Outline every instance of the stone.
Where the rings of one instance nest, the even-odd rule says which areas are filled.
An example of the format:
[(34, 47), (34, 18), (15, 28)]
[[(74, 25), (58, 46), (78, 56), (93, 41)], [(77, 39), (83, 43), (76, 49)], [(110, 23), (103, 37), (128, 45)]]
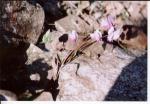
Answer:
[(107, 5), (106, 8), (107, 13), (105, 14), (110, 14), (115, 16), (120, 14), (124, 8), (124, 7), (120, 2), (116, 1), (117, 2), (110, 2), (112, 3), (108, 2), (105, 4)]
[(86, 33), (91, 32), (92, 31), (89, 25), (83, 20), (79, 17), (75, 15), (70, 15), (68, 16), (63, 18), (55, 22), (56, 29), (61, 32), (63, 33), (67, 33), (66, 32), (74, 30), (78, 32), (83, 34)]
[(6, 101), (17, 101), (17, 97), (15, 93), (14, 95), (14, 93), (7, 90), (1, 90), (0, 88), (0, 97), (1, 95), (0, 100), (0, 101), (4, 101), (1, 99), (2, 95)]
[[(100, 28), (100, 24), (94, 19), (96, 18), (91, 17), (93, 16), (88, 15), (85, 13), (80, 15), (82, 16), (80, 17), (84, 18), (85, 21), (88, 22), (89, 26), (90, 24), (90, 29), (92, 30), (96, 30)], [(90, 32), (92, 32), (91, 30)]]
[(146, 19), (147, 17), (147, 6), (144, 7), (146, 8), (143, 8), (141, 12)]
[(129, 49), (141, 50), (145, 50), (147, 47), (147, 36), (140, 27), (138, 27), (131, 25), (124, 25), (123, 27), (124, 31), (122, 35), (121, 33), (121, 36), (119, 40), (121, 41), (121, 44), (125, 44), (123, 45)]
[(120, 1), (120, 3), (122, 3), (123, 4), (125, 8), (129, 8), (129, 7), (131, 3), (130, 1), (125, 2), (121, 1), (123, 2)]
[(4, 77), (6, 78), (6, 75), (11, 78), (12, 77), (25, 66), (25, 62), (27, 61), (27, 57), (26, 50), (28, 49), (29, 45), (29, 43), (36, 43), (42, 31), (42, 29), (44, 21), (44, 16), (45, 18), (44, 12), (42, 8), (39, 4), (33, 5), (26, 1), (16, 1), (8, 0), (6, 1), (2, 0), (0, 3), (3, 6), (0, 6), (1, 13), (0, 18), (1, 21), (0, 26), (0, 50), (0, 56), (1, 78)]
[[(1, 33), (4, 35), (10, 40), (14, 38), (14, 39), (18, 39), (16, 37), (20, 38), (25, 39), (27, 39), (28, 42), (36, 43), (42, 31), (43, 26), (44, 22), (45, 15), (43, 10), (41, 6), (37, 3), (34, 5), (31, 4), (26, 1), (13, 1), (9, 0), (11, 1), (5, 1), (1, 3), (3, 3), (0, 9), (4, 11), (2, 11), (2, 15), (0, 18), (1, 18), (2, 22), (2, 28), (6, 31), (13, 33), (12, 37), (7, 36), (5, 33)], [(2, 16), (4, 15), (6, 15), (7, 16)], [(16, 36), (15, 35), (16, 33)]]
[(40, 76), (37, 72), (36, 74), (32, 74), (30, 75), (30, 79), (33, 81), (40, 81)]
[(78, 14), (82, 13), (82, 11), (90, 6), (90, 2), (88, 1), (81, 1), (79, 6), (78, 4), (77, 13), (75, 14), (79, 15)]
[(35, 101), (53, 101), (53, 98), (51, 93), (49, 92), (45, 92), (45, 91), (41, 93), (38, 97), (33, 100)]
[[(30, 45), (27, 51), (28, 61), (27, 59), (26, 65), (31, 64), (33, 64), (31, 63), (39, 59), (44, 59), (42, 60), (43, 62), (44, 63), (48, 63), (46, 64), (51, 65), (51, 62), (49, 60), (53, 59), (52, 58), (46, 55), (45, 55), (44, 51), (43, 51), (39, 48), (33, 44), (30, 44)], [(47, 69), (42, 69), (45, 70), (49, 70)]]
[(56, 18), (60, 18), (62, 16), (62, 12), (60, 11), (60, 7), (58, 5), (58, 1), (53, 0), (49, 0), (45, 1), (44, 2), (41, 0), (41, 2), (43, 2), (43, 3), (45, 12), (50, 14), (52, 18), (54, 16)]
[[(135, 20), (140, 20), (138, 19), (142, 18), (142, 14), (141, 16), (140, 11), (141, 7), (140, 9), (137, 4), (133, 4), (129, 6), (131, 7), (128, 8), (128, 10), (130, 14), (132, 19)], [(136, 8), (136, 12), (135, 10)]]
[[(46, 43), (45, 44), (45, 48), (49, 50), (51, 52), (54, 50), (56, 50), (56, 48), (59, 48), (59, 37), (62, 36), (62, 33), (57, 31), (52, 31), (54, 32), (50, 32), (49, 35), (49, 39), (50, 41)], [(61, 46), (61, 45), (60, 44), (60, 46)]]
[[(101, 101), (105, 99), (105, 97), (108, 93), (111, 88), (120, 74), (124, 67), (134, 60), (135, 58), (130, 56), (125, 53), (120, 54), (121, 56), (123, 55), (125, 56), (126, 54), (126, 59), (123, 60), (116, 57), (120, 55), (114, 51), (110, 52), (106, 50), (105, 50), (100, 58), (101, 62), (95, 59), (94, 60), (88, 57), (82, 56), (79, 57), (70, 63), (69, 63), (66, 65), (61, 69), (60, 70), (59, 80), (60, 92), (58, 95), (57, 100), (66, 101), (64, 100), (69, 100), (69, 101), (73, 100), (80, 101), (80, 100), (85, 101)], [(118, 51), (120, 50), (115, 50)], [(79, 67), (78, 65), (79, 63)]]

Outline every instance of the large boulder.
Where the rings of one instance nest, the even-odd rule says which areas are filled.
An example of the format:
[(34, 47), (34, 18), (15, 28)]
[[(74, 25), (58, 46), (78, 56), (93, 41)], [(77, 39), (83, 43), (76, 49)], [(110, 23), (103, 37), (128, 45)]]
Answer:
[(44, 12), (41, 6), (38, 4), (33, 5), (26, 1), (19, 1), (6, 0), (8, 1), (1, 0), (0, 3), (1, 6), (0, 7), (1, 12), (0, 13), (0, 32), (0, 77), (0, 83), (5, 77), (5, 80), (13, 78), (11, 76), (15, 77), (15, 73), (19, 70), (24, 68), (23, 67), (27, 59), (26, 51), (28, 48), (29, 47), (29, 43), (36, 43), (40, 35), (41, 34), (45, 16), (44, 17)]
[[(2, 5), (0, 8), (2, 11), (1, 17), (0, 17), (2, 21), (1, 27), (6, 31), (8, 31), (14, 33), (13, 35), (9, 37), (4, 33), (2, 34), (9, 38), (9, 41), (12, 38), (16, 38), (18, 37), (22, 38), (27, 39), (28, 42), (36, 43), (41, 33), (44, 21), (45, 15), (44, 17), (44, 12), (41, 6), (38, 4), (33, 5), (29, 3), (26, 1), (13, 1), (9, 0), (11, 1), (5, 1), (1, 2), (1, 6)], [(15, 36), (16, 33), (16, 37)]]

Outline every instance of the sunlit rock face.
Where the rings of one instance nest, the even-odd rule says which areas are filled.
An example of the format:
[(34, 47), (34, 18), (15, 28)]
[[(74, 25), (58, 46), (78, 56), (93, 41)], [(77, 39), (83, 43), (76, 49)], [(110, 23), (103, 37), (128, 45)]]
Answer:
[[(132, 61), (136, 58), (121, 52), (120, 50), (116, 49), (112, 51), (114, 52), (107, 51), (106, 49), (100, 59), (101, 61), (100, 63), (97, 59), (93, 60), (85, 57), (81, 57), (77, 59), (71, 63), (67, 64), (62, 70), (61, 68), (60, 75), (59, 83), (60, 87), (60, 92), (57, 98), (57, 100), (105, 100), (105, 98), (109, 92), (115, 84), (116, 83), (118, 78), (128, 65), (129, 64), (131, 63), (132, 65)], [(126, 80), (125, 83), (128, 83), (128, 81), (131, 81), (132, 84), (132, 75), (137, 74), (135, 73), (126, 72), (128, 73), (128, 76), (122, 77), (123, 80)], [(135, 67), (141, 67), (137, 65), (130, 66), (131, 70)], [(124, 91), (121, 89), (117, 89), (115, 90), (119, 92)], [(79, 66), (79, 70), (77, 67), (77, 63), (80, 64)], [(120, 87), (124, 87), (124, 85), (120, 85)], [(139, 69), (142, 70), (144, 69)]]

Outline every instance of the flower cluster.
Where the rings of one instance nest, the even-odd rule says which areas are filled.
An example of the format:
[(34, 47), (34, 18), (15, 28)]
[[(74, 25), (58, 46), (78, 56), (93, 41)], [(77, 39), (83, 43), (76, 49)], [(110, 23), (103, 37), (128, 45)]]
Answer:
[(113, 17), (109, 15), (110, 16), (107, 16), (104, 20), (103, 18), (101, 22), (100, 23), (101, 27), (105, 30), (109, 30), (112, 26), (113, 28), (115, 24), (114, 21), (115, 21), (114, 17)]
[(69, 35), (69, 39), (70, 39), (74, 42), (76, 42), (78, 38), (78, 33), (74, 30), (70, 32)]
[(108, 40), (110, 42), (112, 42), (114, 39), (116, 41), (120, 36), (122, 32), (122, 30), (120, 27), (119, 29), (115, 28), (115, 21), (114, 17), (113, 17), (109, 15), (110, 16), (108, 16), (104, 19), (102, 20), (100, 24), (101, 24), (101, 26), (104, 30), (108, 31), (107, 41)]
[[(102, 19), (102, 21), (100, 23), (102, 29), (108, 32), (107, 40), (110, 42), (112, 42), (114, 39), (116, 41), (120, 36), (122, 32), (122, 31), (121, 27), (120, 29), (115, 28), (115, 21), (114, 17), (113, 17), (109, 15), (110, 16), (108, 16), (104, 19)], [(91, 38), (91, 39), (99, 41), (100, 39), (101, 41), (102, 36), (102, 32), (98, 30), (97, 29), (94, 33), (90, 34)]]
[(107, 39), (110, 43), (111, 42), (114, 40), (116, 41), (120, 36), (122, 32), (122, 29), (116, 29), (113, 27), (111, 27), (108, 31), (108, 35)]
[[(114, 17), (113, 17), (110, 15), (105, 18), (103, 19), (102, 20), (100, 23), (102, 29), (106, 31), (107, 31), (108, 34), (107, 39), (110, 43), (111, 42), (114, 40), (115, 42), (120, 36), (122, 32), (122, 29), (120, 28), (115, 28), (115, 21)], [(95, 30), (93, 34), (92, 32), (90, 35), (91, 39), (95, 40), (96, 41), (101, 41), (102, 39), (102, 31), (98, 30)], [(76, 42), (78, 38), (78, 33), (74, 30), (70, 33), (69, 34), (69, 38), (74, 42)]]
[(102, 34), (99, 30), (95, 30), (97, 31), (94, 31), (94, 33), (90, 34), (91, 39), (98, 41), (100, 41), (102, 38)]

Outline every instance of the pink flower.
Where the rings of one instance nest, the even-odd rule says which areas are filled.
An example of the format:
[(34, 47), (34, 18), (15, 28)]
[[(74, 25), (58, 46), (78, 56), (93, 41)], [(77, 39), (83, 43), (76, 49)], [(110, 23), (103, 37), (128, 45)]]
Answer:
[(76, 42), (78, 38), (78, 34), (74, 29), (70, 34), (69, 32), (69, 37), (72, 41)]
[(114, 32), (113, 40), (115, 40), (116, 41), (120, 36), (122, 34), (123, 30), (119, 29), (118, 29), (115, 31)]
[(111, 27), (108, 31), (108, 35), (107, 39), (110, 43), (111, 42), (114, 40), (116, 41), (120, 36), (122, 32), (122, 29), (119, 29), (115, 30), (114, 27)]
[(114, 31), (114, 27), (111, 27), (108, 31), (107, 41), (108, 40), (110, 42), (114, 41), (113, 40)]
[(98, 41), (100, 41), (102, 37), (102, 33), (98, 30), (97, 29), (94, 33), (90, 34), (91, 39)]
[(114, 17), (113, 17), (109, 15), (107, 18), (103, 19), (102, 19), (101, 23), (100, 23), (102, 28), (105, 30), (107, 30), (111, 28), (114, 24)]

